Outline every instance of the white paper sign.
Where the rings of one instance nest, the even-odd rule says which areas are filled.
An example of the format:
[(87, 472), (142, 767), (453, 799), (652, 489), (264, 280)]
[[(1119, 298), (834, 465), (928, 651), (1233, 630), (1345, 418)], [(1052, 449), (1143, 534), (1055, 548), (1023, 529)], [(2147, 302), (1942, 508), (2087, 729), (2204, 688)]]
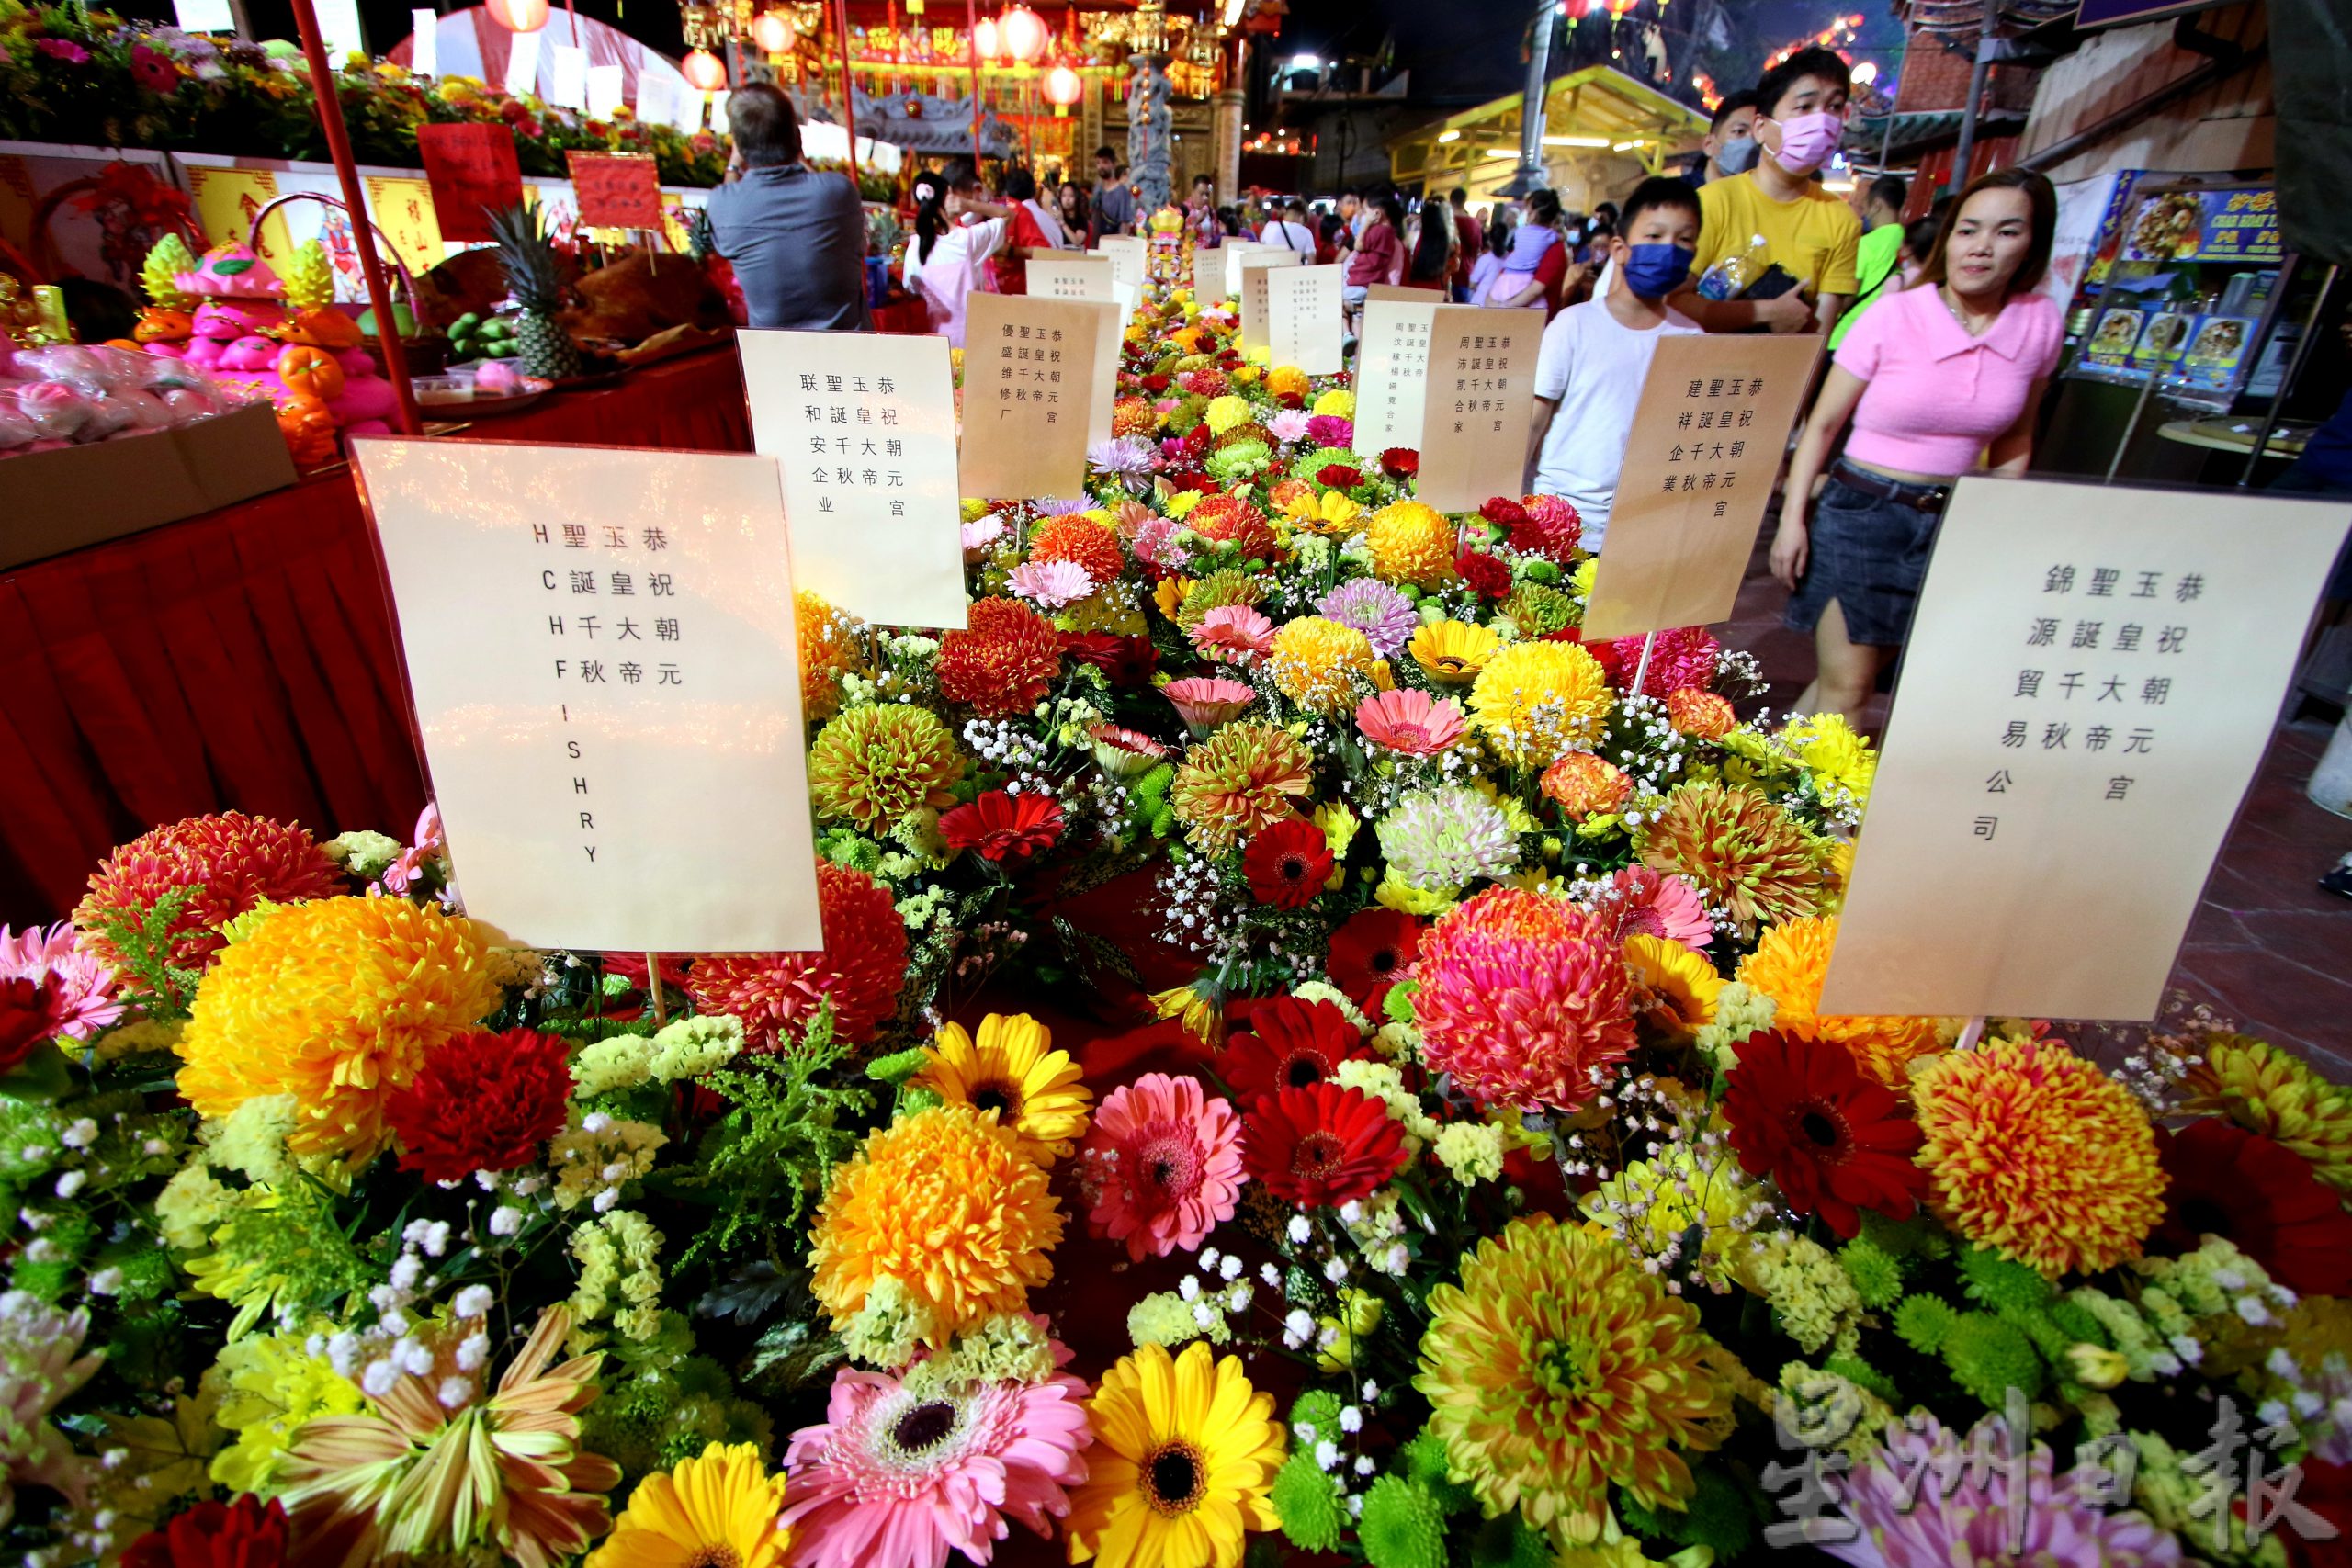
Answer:
[(547, 102), (556, 106), (584, 110), (587, 101), (585, 50), (572, 45), (556, 45), (552, 52), (552, 83)]
[(822, 947), (806, 776), (792, 575), (775, 460), (754, 456), (364, 437), (352, 442), (354, 465), (382, 544), (429, 773), (467, 912), (514, 942), (537, 947), (638, 952), (806, 951)]
[(1227, 239), (1219, 251), (1224, 269), (1224, 298), (1238, 298), (1242, 288), (1244, 258), (1252, 258), (1271, 251), (1289, 255), (1294, 262), (1297, 259), (1295, 253), (1283, 252), (1280, 247), (1269, 247), (1254, 242)]
[(1148, 241), (1140, 236), (1105, 236), (1091, 254), (1109, 256), (1113, 260), (1114, 282), (1135, 288), (1139, 295), (1146, 279)]
[(670, 78), (654, 72), (640, 70), (638, 78), (636, 117), (640, 124), (670, 124), (673, 116), (672, 97), (677, 87)]
[(1237, 294), (1240, 308), (1239, 333), (1240, 345), (1246, 353), (1268, 347), (1269, 298), (1269, 277), (1274, 270), (1296, 267), (1302, 260), (1298, 253), (1260, 248), (1239, 258), (1240, 280)]
[(195, 33), (234, 32), (234, 20), (226, 0), (174, 0), (177, 23), (183, 30)]
[(723, 89), (711, 93), (708, 97), (707, 126), (715, 133), (723, 134), (728, 133), (727, 107), (731, 97), (731, 91)]
[(356, 0), (316, 0), (315, 12), (322, 39), (332, 62), (339, 66), (347, 55), (367, 53), (365, 39)]
[(506, 92), (511, 96), (535, 95), (538, 63), (544, 35), (541, 31), (510, 34), (510, 48), (503, 79)]
[[(415, 75), (430, 77), (438, 75), (437, 51), (437, 13), (429, 9), (413, 9), (412, 13), (413, 28), (411, 72)], [(222, 14), (226, 15), (225, 0), (221, 0)], [(187, 6), (182, 6), (182, 13), (185, 17)]]
[(1369, 299), (1364, 306), (1359, 355), (1353, 451), (1372, 457), (1395, 447), (1416, 447), (1422, 435), (1429, 377), (1430, 345), (1437, 301), (1434, 295), (1427, 304)]
[(1344, 369), (1342, 287), (1344, 267), (1334, 265), (1250, 269), (1250, 276), (1265, 278), (1267, 343), (1272, 366), (1294, 366), (1310, 375), (1331, 375)]
[(1107, 258), (1058, 253), (1051, 254), (1028, 256), (1024, 264), (1024, 280), (1029, 293), (1034, 297), (1085, 300), (1112, 300), (1114, 272)]
[(780, 464), (797, 584), (843, 610), (880, 625), (960, 628), (968, 623), (962, 558), (954, 389), (947, 341), (939, 336), (745, 331), (738, 334), (757, 451), (775, 456)]
[(610, 120), (623, 105), (624, 67), (616, 65), (589, 65), (585, 72), (586, 112), (590, 118)]
[(1140, 285), (1114, 281), (1111, 296), (1120, 308), (1119, 329), (1123, 331), (1125, 326), (1140, 306), (1141, 289)]

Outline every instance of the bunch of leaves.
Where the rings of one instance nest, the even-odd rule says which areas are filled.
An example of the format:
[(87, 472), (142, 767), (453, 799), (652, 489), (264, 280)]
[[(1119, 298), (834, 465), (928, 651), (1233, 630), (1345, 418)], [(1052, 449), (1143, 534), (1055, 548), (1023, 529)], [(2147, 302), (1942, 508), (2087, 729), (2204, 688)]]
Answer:
[(187, 1019), (202, 971), (171, 962), (174, 944), (189, 933), (173, 930), (181, 913), (200, 887), (194, 886), (169, 889), (143, 912), (129, 907), (106, 910), (96, 922), (96, 931), (120, 955), (117, 964), (116, 999), (128, 1003), (132, 1012), (157, 1022)]

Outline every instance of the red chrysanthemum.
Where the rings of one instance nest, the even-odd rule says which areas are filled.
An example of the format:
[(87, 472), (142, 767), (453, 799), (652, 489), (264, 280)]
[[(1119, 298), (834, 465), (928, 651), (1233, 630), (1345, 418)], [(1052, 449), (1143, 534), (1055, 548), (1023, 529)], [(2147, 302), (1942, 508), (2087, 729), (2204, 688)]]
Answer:
[(2192, 1251), (2207, 1234), (2223, 1236), (2264, 1268), (2276, 1281), (2302, 1295), (2352, 1296), (2352, 1222), (2338, 1196), (2316, 1179), (2310, 1162), (2272, 1140), (2218, 1119), (2206, 1119), (2160, 1138), (2159, 1155), (2168, 1184), (2165, 1216), (2156, 1237), (2174, 1250)]
[(1216, 1060), (1216, 1070), (1245, 1106), (1285, 1089), (1302, 1089), (1328, 1080), (1341, 1063), (1368, 1055), (1356, 1028), (1338, 1006), (1327, 1000), (1309, 1001), (1295, 997), (1281, 997), (1259, 1003), (1250, 1016), (1248, 1031), (1232, 1035)]
[(1383, 469), (1394, 478), (1404, 479), (1417, 475), (1419, 462), (1419, 452), (1414, 448), (1392, 447), (1383, 451), (1378, 457)]
[(1089, 665), (1102, 670), (1114, 688), (1125, 690), (1137, 689), (1148, 683), (1157, 669), (1158, 653), (1148, 636), (1127, 636), (1101, 632), (1059, 634), (1059, 649), (1073, 665)]
[(1408, 914), (1383, 908), (1368, 908), (1350, 917), (1333, 931), (1326, 968), (1329, 979), (1369, 1014), (1379, 1015), (1390, 988), (1414, 961), (1426, 921)]
[(1243, 852), (1242, 868), (1256, 901), (1282, 908), (1298, 908), (1313, 901), (1334, 867), (1324, 831), (1307, 819), (1293, 818), (1265, 828), (1250, 840)]
[(1224, 395), (1229, 389), (1228, 378), (1221, 372), (1215, 369), (1202, 368), (1185, 373), (1179, 378), (1179, 385), (1187, 393), (1203, 398), (1213, 399)]
[(707, 954), (695, 959), (687, 985), (699, 1011), (731, 1014), (741, 1021), (752, 1050), (779, 1050), (785, 1031), (811, 1018), (823, 1001), (832, 1004), (836, 1037), (855, 1045), (868, 1043), (879, 1024), (895, 1013), (907, 966), (906, 929), (888, 890), (864, 872), (820, 860), (817, 868), (824, 947), (821, 952)]
[(1340, 464), (1328, 464), (1317, 471), (1317, 479), (1327, 487), (1342, 490), (1351, 489), (1362, 483), (1363, 477), (1359, 468)]
[(1511, 576), (1509, 568), (1494, 557), (1480, 551), (1465, 549), (1458, 553), (1455, 562), (1456, 570), (1478, 597), (1498, 602), (1511, 592)]
[(572, 1080), (568, 1067), (569, 1045), (563, 1039), (523, 1029), (497, 1032), (479, 1032), (454, 1039), (428, 1053), (412, 1081), (388, 1097), (385, 1112), (401, 1145), (401, 1168), (421, 1172), (425, 1181), (459, 1182), (478, 1170), (503, 1171), (529, 1163), (540, 1146), (564, 1126)]
[(1518, 519), (1509, 523), (1510, 546), (1523, 552), (1541, 555), (1565, 566), (1570, 563), (1581, 542), (1581, 515), (1573, 505), (1561, 498), (1550, 496), (1530, 496), (1526, 498)]
[(1061, 671), (1058, 642), (1053, 624), (1023, 604), (1002, 597), (989, 597), (970, 605), (968, 628), (945, 631), (937, 660), (942, 693), (951, 701), (969, 705), (983, 716), (1013, 716), (1032, 711)]
[(118, 964), (124, 957), (101, 936), (101, 924), (110, 916), (142, 916), (174, 888), (196, 889), (172, 924), (174, 962), (193, 965), (225, 944), (216, 928), (254, 908), (263, 898), (282, 904), (331, 896), (343, 888), (341, 874), (306, 829), (233, 811), (192, 818), (157, 828), (116, 850), (90, 878), (89, 888), (72, 917), (93, 952)]
[(1001, 789), (981, 793), (974, 802), (957, 807), (941, 816), (937, 826), (950, 850), (973, 850), (990, 862), (1019, 861), (1053, 846), (1065, 825), (1059, 803), (1043, 794), (1030, 793), (1015, 795)]
[(274, 1499), (266, 1504), (250, 1494), (238, 1495), (228, 1505), (209, 1500), (196, 1503), (161, 1527), (136, 1539), (123, 1552), (120, 1568), (279, 1568), (287, 1562), (288, 1527), (282, 1504)]
[(1115, 532), (1080, 514), (1070, 513), (1041, 519), (1030, 531), (1028, 554), (1030, 560), (1041, 562), (1069, 560), (1082, 566), (1096, 584), (1109, 583), (1120, 577), (1125, 560)]
[(1232, 496), (1213, 495), (1195, 505), (1183, 518), (1184, 525), (1204, 538), (1214, 543), (1235, 542), (1240, 559), (1271, 559), (1277, 552), (1277, 541), (1273, 530), (1261, 511), (1249, 502)]
[(1894, 1093), (1859, 1072), (1850, 1055), (1840, 1048), (1762, 1030), (1736, 1046), (1738, 1062), (1726, 1076), (1725, 1111), (1733, 1146), (1749, 1175), (1772, 1177), (1788, 1205), (1800, 1215), (1818, 1213), (1832, 1230), (1849, 1239), (1859, 1233), (1860, 1208), (1897, 1219), (1909, 1218), (1928, 1190), (1928, 1174), (1912, 1162), (1924, 1139), (1918, 1123), (1903, 1115)]
[(1385, 1103), (1352, 1088), (1322, 1082), (1305, 1089), (1288, 1089), (1260, 1101), (1245, 1115), (1244, 1168), (1278, 1196), (1305, 1207), (1335, 1206), (1365, 1197), (1396, 1174), (1405, 1161), (1402, 1126), (1388, 1116)]

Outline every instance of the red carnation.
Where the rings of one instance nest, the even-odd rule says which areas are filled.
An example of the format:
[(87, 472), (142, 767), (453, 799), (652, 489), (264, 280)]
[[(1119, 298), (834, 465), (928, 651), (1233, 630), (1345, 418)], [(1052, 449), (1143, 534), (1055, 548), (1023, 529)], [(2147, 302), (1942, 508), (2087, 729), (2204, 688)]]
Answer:
[(1511, 578), (1509, 568), (1494, 557), (1479, 551), (1465, 549), (1458, 554), (1455, 564), (1457, 571), (1477, 595), (1490, 601), (1499, 601), (1510, 592)]
[(40, 1042), (52, 1036), (57, 1026), (54, 987), (25, 977), (0, 980), (0, 1073), (11, 1072), (22, 1063)]
[(1491, 525), (1510, 528), (1517, 527), (1526, 523), (1528, 516), (1526, 508), (1517, 502), (1506, 497), (1497, 496), (1488, 499), (1477, 509), (1481, 518)]
[(2207, 1234), (2223, 1236), (2260, 1265), (2276, 1281), (2302, 1295), (2352, 1296), (2352, 1220), (2336, 1195), (2316, 1179), (2309, 1161), (2276, 1142), (2221, 1120), (2201, 1120), (2176, 1134), (2161, 1134), (2160, 1158), (2168, 1179), (2167, 1213), (2156, 1238), (2174, 1251), (2193, 1251)]
[(1301, 908), (1316, 897), (1335, 864), (1323, 830), (1307, 820), (1292, 817), (1261, 831), (1251, 839), (1243, 851), (1242, 868), (1256, 901), (1283, 908)]
[(1385, 1103), (1356, 1089), (1322, 1082), (1306, 1089), (1288, 1089), (1260, 1101), (1246, 1114), (1243, 1161), (1248, 1173), (1280, 1197), (1306, 1207), (1335, 1206), (1363, 1198), (1393, 1176), (1405, 1162), (1402, 1127), (1388, 1116)]
[(166, 894), (181, 887), (194, 890), (172, 924), (174, 962), (193, 965), (225, 944), (216, 929), (266, 899), (281, 904), (327, 897), (343, 889), (341, 874), (305, 829), (234, 811), (192, 818), (157, 828), (116, 850), (91, 877), (87, 892), (72, 917), (89, 949), (117, 965), (123, 958), (100, 932), (108, 916), (143, 916)]
[(817, 871), (824, 948), (820, 952), (707, 954), (695, 958), (687, 986), (699, 1011), (733, 1014), (742, 1021), (751, 1050), (781, 1049), (786, 1031), (814, 1016), (821, 1003), (832, 1004), (836, 1037), (853, 1044), (865, 1044), (882, 1022), (895, 1014), (907, 970), (906, 929), (888, 890), (865, 873), (820, 860)]
[(228, 1504), (209, 1500), (196, 1503), (160, 1528), (138, 1538), (126, 1549), (120, 1560), (121, 1568), (279, 1568), (287, 1562), (288, 1529), (283, 1505), (274, 1499), (266, 1504), (253, 1495), (240, 1495)]
[(1170, 378), (1163, 374), (1152, 373), (1141, 377), (1140, 384), (1146, 390), (1157, 392), (1166, 390), (1170, 384)]
[(1332, 934), (1326, 969), (1330, 981), (1370, 1014), (1381, 1013), (1388, 990), (1413, 963), (1426, 922), (1411, 915), (1383, 908), (1361, 909), (1340, 925)]
[(1859, 1208), (1900, 1220), (1909, 1217), (1927, 1190), (1927, 1175), (1912, 1162), (1924, 1136), (1917, 1122), (1904, 1116), (1892, 1091), (1860, 1075), (1848, 1051), (1763, 1030), (1736, 1046), (1738, 1062), (1726, 1076), (1725, 1111), (1734, 1149), (1750, 1176), (1771, 1176), (1790, 1207), (1801, 1215), (1817, 1212), (1835, 1233), (1849, 1239), (1860, 1231)]
[(1327, 487), (1344, 490), (1352, 488), (1362, 483), (1363, 477), (1359, 468), (1340, 464), (1328, 464), (1317, 473), (1317, 479)]
[(1060, 651), (1074, 665), (1088, 665), (1102, 670), (1114, 687), (1124, 690), (1139, 688), (1148, 682), (1156, 671), (1158, 653), (1148, 636), (1127, 636), (1101, 632), (1059, 634)]
[(1419, 458), (1418, 451), (1410, 448), (1394, 447), (1383, 451), (1378, 457), (1383, 469), (1394, 478), (1402, 479), (1412, 477), (1418, 473)]
[(1329, 1079), (1340, 1063), (1367, 1055), (1356, 1028), (1337, 1005), (1326, 1000), (1308, 1001), (1294, 997), (1281, 997), (1258, 1004), (1250, 1016), (1248, 1032), (1232, 1035), (1216, 1060), (1216, 1071), (1245, 1106), (1285, 1089), (1304, 1089)]
[(563, 1128), (572, 1081), (568, 1066), (569, 1045), (560, 1038), (517, 1028), (499, 1033), (479, 1032), (454, 1039), (429, 1053), (413, 1080), (389, 1097), (386, 1112), (404, 1149), (399, 1166), (437, 1184), (460, 1181), (478, 1170), (503, 1171), (529, 1163), (541, 1145)]
[(1025, 714), (1034, 708), (1060, 672), (1059, 643), (1053, 624), (1021, 603), (1001, 597), (989, 597), (970, 605), (968, 628), (945, 631), (937, 661), (942, 693), (951, 701), (970, 705), (980, 716), (1003, 717)]
[(954, 851), (974, 850), (991, 863), (1026, 860), (1031, 854), (1053, 847), (1064, 827), (1063, 812), (1056, 800), (1036, 792), (1015, 795), (1002, 790), (989, 790), (969, 804), (959, 806), (941, 816), (937, 823), (945, 843)]

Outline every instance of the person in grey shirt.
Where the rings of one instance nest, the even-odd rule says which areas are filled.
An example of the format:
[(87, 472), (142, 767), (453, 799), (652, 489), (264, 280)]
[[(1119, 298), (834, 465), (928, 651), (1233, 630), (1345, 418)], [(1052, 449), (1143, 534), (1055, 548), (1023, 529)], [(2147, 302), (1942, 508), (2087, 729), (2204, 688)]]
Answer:
[(842, 175), (810, 170), (803, 164), (798, 119), (790, 99), (774, 85), (754, 83), (738, 89), (728, 99), (727, 113), (734, 147), (727, 183), (710, 192), (707, 210), (715, 250), (733, 265), (754, 330), (860, 331), (867, 326), (865, 256), (867, 241), (864, 210), (854, 186)]
[(1127, 234), (1131, 230), (1135, 217), (1135, 197), (1125, 178), (1126, 170), (1117, 163), (1112, 149), (1108, 145), (1098, 148), (1095, 158), (1099, 184), (1091, 200), (1097, 235)]

